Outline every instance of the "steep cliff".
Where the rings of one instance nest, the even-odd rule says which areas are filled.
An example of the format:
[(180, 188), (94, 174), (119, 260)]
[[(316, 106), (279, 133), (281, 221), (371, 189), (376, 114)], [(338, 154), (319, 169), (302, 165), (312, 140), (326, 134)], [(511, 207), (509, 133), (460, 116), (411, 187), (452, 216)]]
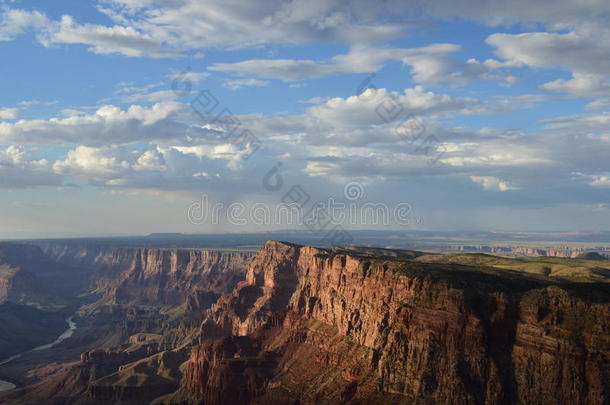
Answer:
[[(50, 264), (49, 260), (45, 256), (40, 248), (31, 245), (12, 243), (0, 243), (0, 303), (7, 301), (18, 303), (39, 303), (49, 298), (41, 287), (38, 275), (44, 270), (45, 266)], [(40, 298), (42, 294), (45, 294), (44, 300)]]
[(115, 249), (112, 253), (103, 257), (103, 264), (92, 279), (93, 288), (98, 291), (102, 291), (119, 303), (149, 303), (175, 306), (185, 303), (197, 308), (208, 306), (216, 300), (220, 294), (230, 291), (243, 277), (252, 255), (247, 253), (194, 250), (126, 249)]
[(563, 284), (545, 277), (525, 275), (513, 271), (454, 264), (445, 265), (347, 252), (334, 252), (269, 241), (251, 264), (246, 279), (230, 294), (223, 297), (209, 310), (201, 328), (200, 345), (193, 350), (179, 391), (161, 400), (168, 402), (259, 404), (417, 403), (426, 404), (606, 404), (610, 396), (610, 305), (607, 285), (597, 286), (594, 294), (574, 283)]
[(186, 303), (198, 308), (211, 305), (219, 295), (231, 290), (243, 277), (253, 254), (245, 252), (226, 252), (202, 250), (127, 248), (78, 244), (47, 244), (41, 245), (48, 256), (60, 262), (95, 269), (90, 281), (91, 292), (103, 294), (108, 300), (117, 303), (132, 303), (175, 306)]

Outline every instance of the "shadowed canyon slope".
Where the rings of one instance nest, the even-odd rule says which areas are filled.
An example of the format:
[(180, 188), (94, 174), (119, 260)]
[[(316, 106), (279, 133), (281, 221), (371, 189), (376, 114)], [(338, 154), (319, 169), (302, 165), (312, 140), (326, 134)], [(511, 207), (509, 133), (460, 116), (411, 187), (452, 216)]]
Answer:
[(85, 351), (78, 362), (61, 365), (28, 387), (0, 394), (0, 400), (10, 404), (56, 401), (71, 403), (316, 404), (606, 404), (610, 395), (610, 294), (603, 262), (574, 262), (574, 278), (570, 274), (570, 259), (560, 259), (550, 271), (538, 267), (524, 268), (524, 260), (509, 262), (484, 255), (429, 255), (417, 252), (376, 249), (327, 250), (268, 241), (244, 271), (250, 258), (247, 254), (178, 250), (136, 249), (72, 253), (45, 246), (45, 251), (57, 260), (96, 266), (91, 286), (102, 298), (80, 309), (82, 318), (101, 319), (118, 310), (125, 319), (113, 318), (122, 332), (115, 348), (106, 347)]
[[(56, 275), (59, 281), (84, 277), (88, 281), (64, 294), (70, 303), (81, 302), (80, 308), (70, 305), (58, 309), (63, 315), (72, 314), (74, 310), (79, 329), (74, 337), (54, 349), (67, 359), (76, 360), (74, 353), (82, 352), (83, 364), (92, 364), (90, 377), (92, 381), (110, 374), (126, 363), (143, 359), (170, 347), (179, 347), (184, 339), (197, 329), (202, 311), (208, 308), (221, 295), (230, 291), (243, 279), (252, 255), (248, 253), (195, 250), (120, 248), (82, 244), (41, 244), (42, 248), (26, 246), (46, 261), (39, 269), (44, 280), (46, 270), (63, 269)], [(29, 358), (24, 366), (15, 362), (0, 368), (0, 376), (26, 384), (34, 384), (33, 397), (29, 388), (3, 393), (11, 398), (19, 398), (18, 402), (39, 403), (44, 398), (57, 400), (63, 396), (70, 397), (77, 396), (84, 369), (76, 372), (76, 378), (71, 374), (76, 369), (68, 365), (44, 365), (45, 361), (56, 363), (57, 359), (49, 355), (46, 359)], [(60, 329), (44, 335), (43, 340), (24, 345), (14, 345), (11, 354), (51, 341), (60, 333)], [(27, 262), (21, 250), (25, 245), (11, 245), (11, 254), (22, 264)], [(42, 293), (51, 293), (53, 288), (45, 289), (45, 283), (39, 283)], [(7, 295), (16, 296), (14, 283), (7, 290)], [(36, 332), (36, 324), (32, 321), (29, 332)], [(48, 384), (48, 391), (43, 390), (37, 383)], [(36, 365), (34, 371), (23, 370), (28, 366)], [(134, 350), (122, 350), (133, 343)], [(66, 385), (58, 392), (56, 384)], [(61, 328), (65, 328), (65, 323), (61, 317)], [(25, 307), (30, 311), (35, 311), (33, 307)], [(19, 270), (25, 266), (14, 266)], [(10, 302), (5, 305), (17, 305)]]

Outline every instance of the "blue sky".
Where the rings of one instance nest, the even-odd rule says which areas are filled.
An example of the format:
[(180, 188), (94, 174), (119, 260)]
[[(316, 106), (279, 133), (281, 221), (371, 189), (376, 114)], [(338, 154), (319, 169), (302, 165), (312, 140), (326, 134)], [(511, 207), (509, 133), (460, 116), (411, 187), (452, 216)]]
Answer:
[[(402, 1), (316, 0), (308, 2), (286, 1), (105, 0), (87, 1), (0, 1), (0, 191), (0, 234), (137, 234), (160, 231), (178, 232), (256, 231), (287, 228), (287, 223), (236, 224), (223, 218), (217, 222), (193, 223), (187, 216), (188, 208), (204, 194), (212, 203), (277, 206), (283, 194), (270, 192), (261, 184), (266, 173), (280, 162), (286, 186), (302, 185), (314, 199), (347, 201), (346, 185), (357, 184), (363, 192), (358, 203), (410, 204), (413, 217), (409, 224), (384, 224), (395, 229), (463, 230), (607, 230), (610, 217), (608, 202), (610, 187), (610, 54), (609, 3), (602, 1), (514, 1), (508, 7), (504, 1)], [(228, 126), (213, 119), (223, 109), (239, 122), (238, 131), (249, 130), (257, 141), (237, 142)], [(203, 120), (190, 104), (204, 90), (219, 103)], [(412, 143), (396, 129), (402, 121), (424, 125), (423, 137)], [(377, 109), (391, 104), (402, 112), (395, 118), (382, 117)], [(368, 223), (351, 227), (383, 227)], [(428, 149), (416, 146), (426, 138)]]

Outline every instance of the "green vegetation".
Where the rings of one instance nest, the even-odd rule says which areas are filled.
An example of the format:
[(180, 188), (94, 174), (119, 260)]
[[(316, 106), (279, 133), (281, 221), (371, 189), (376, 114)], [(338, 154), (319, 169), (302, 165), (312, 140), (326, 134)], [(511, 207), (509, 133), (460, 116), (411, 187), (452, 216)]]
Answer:
[(552, 285), (556, 285), (569, 293), (588, 302), (610, 302), (610, 261), (548, 257), (506, 258), (479, 253), (471, 254), (431, 254), (413, 251), (366, 248), (334, 249), (318, 256), (328, 258), (338, 255), (349, 255), (366, 261), (365, 267), (383, 267), (411, 278), (428, 279), (444, 282), (452, 287), (490, 293), (499, 292), (514, 292), (523, 293)]
[(578, 282), (610, 282), (610, 261), (548, 257), (506, 258), (483, 254), (447, 254), (443, 255), (425, 255), (418, 257), (417, 261), (429, 263), (457, 263), (465, 265), (482, 266), (487, 266), (499, 269), (508, 269), (536, 275), (540, 275), (563, 281)]

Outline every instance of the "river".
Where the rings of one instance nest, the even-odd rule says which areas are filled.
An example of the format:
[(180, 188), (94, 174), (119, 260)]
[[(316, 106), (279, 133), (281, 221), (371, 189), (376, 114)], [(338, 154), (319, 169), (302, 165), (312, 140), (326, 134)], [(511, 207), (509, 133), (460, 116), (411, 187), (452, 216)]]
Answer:
[[(77, 328), (76, 323), (72, 321), (72, 317), (65, 320), (68, 324), (68, 329), (61, 334), (56, 340), (48, 344), (38, 346), (30, 350), (12, 356), (4, 360), (0, 361), (0, 366), (4, 365), (11, 362), (16, 359), (21, 357), (25, 354), (33, 351), (37, 351), (49, 349), (67, 339), (71, 337)], [(0, 380), (0, 391), (4, 391), (9, 390), (16, 388), (15, 385), (7, 381)]]

